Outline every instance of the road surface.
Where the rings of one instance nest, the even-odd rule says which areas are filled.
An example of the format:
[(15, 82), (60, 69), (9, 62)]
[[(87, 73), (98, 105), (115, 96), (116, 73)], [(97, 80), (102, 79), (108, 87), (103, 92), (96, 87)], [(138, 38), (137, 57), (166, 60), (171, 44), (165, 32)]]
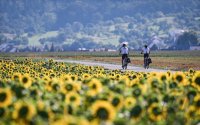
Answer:
[[(70, 63), (81, 64), (91, 66), (101, 66), (105, 68), (106, 69), (112, 69), (110, 70), (120, 69), (120, 70), (122, 69), (121, 65), (117, 64), (112, 64), (100, 62), (85, 61), (81, 60), (56, 60), (54, 61), (61, 62), (65, 62)], [(133, 66), (133, 64), (129, 64), (129, 67), (128, 65), (127, 70), (129, 70), (137, 72), (166, 72), (169, 70), (155, 69), (154, 68), (144, 69), (143, 67)]]

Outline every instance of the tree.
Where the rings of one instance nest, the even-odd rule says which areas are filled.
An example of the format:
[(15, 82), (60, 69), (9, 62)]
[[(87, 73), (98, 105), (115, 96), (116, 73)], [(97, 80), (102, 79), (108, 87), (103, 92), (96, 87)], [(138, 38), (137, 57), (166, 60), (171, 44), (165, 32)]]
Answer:
[(50, 52), (54, 52), (55, 50), (55, 49), (53, 42), (50, 48)]
[(198, 41), (197, 34), (195, 32), (191, 31), (189, 32), (187, 32), (187, 36), (189, 41), (190, 41), (190, 45), (193, 46), (194, 46), (198, 45)]
[(188, 40), (187, 33), (183, 33), (185, 34), (180, 35), (177, 40), (176, 43), (176, 49), (179, 50), (188, 50), (190, 47), (190, 41)]
[(198, 41), (197, 37), (194, 32), (190, 31), (188, 32), (186, 32), (179, 36), (176, 43), (176, 48), (179, 50), (186, 50), (190, 48), (190, 46), (194, 46), (198, 45)]

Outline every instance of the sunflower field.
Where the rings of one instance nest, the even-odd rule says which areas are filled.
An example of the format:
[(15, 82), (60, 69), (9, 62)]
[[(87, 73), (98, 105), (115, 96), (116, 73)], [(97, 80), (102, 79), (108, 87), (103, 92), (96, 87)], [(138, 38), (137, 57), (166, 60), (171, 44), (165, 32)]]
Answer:
[(3, 125), (53, 125), (135, 125), (195, 125), (200, 124), (200, 71), (195, 71), (191, 69), (186, 72), (170, 72), (170, 71), (163, 73), (153, 72), (149, 73), (129, 71), (111, 70), (107, 70), (102, 67), (96, 67), (74, 64), (58, 63), (51, 59), (47, 61), (34, 61), (30, 59), (18, 59), (14, 60), (0, 60), (0, 124)]

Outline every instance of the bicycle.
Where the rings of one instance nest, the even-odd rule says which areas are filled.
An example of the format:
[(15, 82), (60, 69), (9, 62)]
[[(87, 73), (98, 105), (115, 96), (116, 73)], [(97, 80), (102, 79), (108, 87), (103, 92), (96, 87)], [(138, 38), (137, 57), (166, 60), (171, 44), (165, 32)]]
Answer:
[(126, 57), (125, 57), (122, 62), (124, 62), (122, 64), (122, 68), (126, 70), (129, 62), (130, 63), (131, 63), (130, 58)]
[(124, 62), (122, 64), (122, 68), (125, 69), (127, 69), (128, 62), (127, 64), (126, 59), (128, 57), (125, 57), (122, 62)]
[(147, 69), (149, 68), (149, 59), (150, 58), (146, 57), (144, 59), (144, 68)]

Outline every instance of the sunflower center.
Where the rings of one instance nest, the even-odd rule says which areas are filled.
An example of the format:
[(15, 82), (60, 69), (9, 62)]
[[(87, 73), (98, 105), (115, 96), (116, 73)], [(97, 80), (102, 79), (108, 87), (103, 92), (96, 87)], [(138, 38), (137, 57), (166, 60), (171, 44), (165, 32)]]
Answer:
[(137, 78), (137, 76), (135, 75), (133, 75), (132, 78), (133, 79)]
[(177, 83), (175, 82), (171, 83), (169, 86), (172, 90), (172, 88), (176, 88), (177, 87)]
[(189, 114), (190, 117), (195, 117), (195, 112), (194, 111), (190, 111)]
[(73, 76), (70, 78), (74, 81), (75, 80), (75, 76)]
[(5, 113), (5, 109), (4, 108), (0, 108), (0, 118), (1, 116), (2, 118)]
[(127, 104), (130, 105), (133, 103), (130, 101), (129, 100)]
[(157, 107), (154, 107), (153, 110), (153, 114), (157, 116), (161, 114), (161, 110)]
[(23, 83), (27, 83), (28, 82), (28, 78), (24, 77), (22, 80)]
[(130, 116), (135, 118), (139, 117), (142, 111), (142, 108), (138, 105), (134, 107), (133, 107), (130, 112)]
[(20, 108), (19, 113), (19, 117), (25, 118), (27, 115), (29, 110), (27, 106), (24, 106)]
[(200, 101), (199, 99), (196, 103), (196, 106), (199, 107), (200, 107)]
[(43, 118), (48, 119), (48, 117), (49, 117), (47, 112), (45, 111), (38, 111), (38, 114)]
[(5, 101), (7, 96), (6, 93), (0, 93), (0, 102), (4, 102)]
[(97, 88), (96, 84), (93, 84), (92, 87), (92, 89), (96, 89)]
[(141, 90), (138, 88), (134, 90), (132, 94), (137, 97), (141, 94)]
[(64, 81), (68, 81), (70, 79), (68, 78), (64, 78)]
[(177, 81), (181, 82), (183, 79), (182, 75), (181, 77), (179, 74), (176, 78)]
[(72, 96), (71, 95), (70, 100), (72, 102), (76, 100), (76, 97)]
[(54, 90), (59, 90), (60, 86), (58, 84), (54, 84), (53, 87)]
[(161, 75), (161, 80), (164, 81), (166, 80), (166, 76), (164, 74), (162, 77)]
[(19, 79), (19, 76), (15, 75), (14, 74), (14, 79), (17, 80)]
[(108, 119), (109, 115), (107, 109), (106, 109), (102, 107), (98, 109), (96, 115), (97, 117), (103, 120), (104, 120)]
[(73, 88), (74, 87), (70, 84), (67, 84), (65, 88), (66, 88), (67, 91), (71, 91)]
[(198, 77), (195, 79), (195, 83), (200, 86), (200, 77)]
[(158, 84), (158, 82), (159, 81), (156, 80), (152, 81), (152, 86), (153, 88), (157, 88)]
[(117, 106), (120, 102), (119, 98), (114, 98), (112, 101), (112, 105), (115, 106)]

